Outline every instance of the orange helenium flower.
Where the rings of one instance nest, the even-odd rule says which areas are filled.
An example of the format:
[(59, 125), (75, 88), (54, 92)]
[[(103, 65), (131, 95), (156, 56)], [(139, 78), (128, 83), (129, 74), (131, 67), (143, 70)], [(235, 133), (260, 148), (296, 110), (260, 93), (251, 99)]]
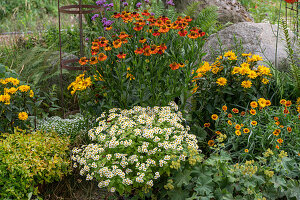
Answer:
[(144, 52), (142, 48), (138, 48), (134, 51), (136, 55), (137, 54), (143, 54), (143, 52)]
[(98, 63), (97, 57), (92, 57), (90, 60), (90, 64), (94, 65), (94, 64)]
[(104, 53), (100, 53), (98, 57), (98, 60), (100, 61), (104, 61), (108, 58), (107, 57)]
[(121, 52), (116, 56), (120, 59), (124, 59), (125, 58), (127, 54), (123, 54), (123, 52)]
[(210, 147), (214, 146), (214, 141), (213, 140), (209, 140), (208, 143), (208, 144)]
[(79, 64), (81, 65), (85, 65), (88, 61), (86, 57), (82, 57), (81, 59), (80, 57)]
[(175, 70), (179, 68), (179, 65), (175, 62), (174, 62), (169, 65), (172, 70)]
[(139, 41), (139, 43), (145, 43), (147, 40), (146, 39), (142, 37)]
[(184, 29), (180, 29), (182, 30), (178, 31), (178, 34), (182, 37), (186, 36), (188, 32)]
[(160, 33), (156, 28), (152, 34), (154, 36), (159, 36), (160, 34)]
[(189, 38), (194, 39), (198, 38), (199, 34), (198, 36), (198, 33), (194, 32), (191, 32), (188, 36)]
[(122, 45), (122, 43), (120, 39), (113, 41), (113, 44), (114, 48), (120, 48)]
[(149, 47), (145, 48), (143, 54), (146, 56), (150, 56), (151, 54), (151, 49), (152, 48)]
[(234, 113), (239, 113), (239, 110), (237, 108), (233, 108), (232, 111)]

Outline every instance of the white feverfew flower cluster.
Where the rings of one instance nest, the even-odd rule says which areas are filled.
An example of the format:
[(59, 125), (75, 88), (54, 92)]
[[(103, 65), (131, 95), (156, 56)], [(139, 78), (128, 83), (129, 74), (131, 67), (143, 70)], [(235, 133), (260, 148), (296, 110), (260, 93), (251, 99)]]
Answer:
[(161, 107), (145, 107), (136, 106), (129, 110), (122, 110), (118, 108), (114, 108), (103, 114), (97, 120), (97, 126), (87, 132), (94, 144), (85, 145), (80, 148), (74, 148), (72, 158), (74, 167), (80, 168), (80, 174), (88, 180), (97, 180), (99, 188), (106, 187), (111, 191), (123, 192), (123, 190), (119, 183), (121, 183), (129, 188), (133, 187), (142, 189), (151, 188), (160, 177), (167, 174), (172, 169), (176, 169), (187, 164), (193, 164), (201, 158), (197, 143), (196, 136), (189, 133), (189, 127), (183, 125), (184, 119), (181, 112), (178, 111), (178, 106), (172, 101), (169, 106)]

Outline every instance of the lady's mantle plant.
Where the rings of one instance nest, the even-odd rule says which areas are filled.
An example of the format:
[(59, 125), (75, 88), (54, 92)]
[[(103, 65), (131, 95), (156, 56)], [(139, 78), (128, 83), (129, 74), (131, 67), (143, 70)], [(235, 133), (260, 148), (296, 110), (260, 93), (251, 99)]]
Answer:
[(170, 106), (160, 107), (149, 107), (145, 108), (137, 106), (129, 110), (122, 110), (118, 108), (110, 109), (108, 113), (103, 112), (98, 119), (99, 125), (89, 131), (89, 137), (96, 143), (85, 145), (80, 148), (74, 148), (72, 158), (74, 162), (74, 167), (81, 166), (80, 174), (86, 177), (87, 180), (97, 179), (99, 188), (106, 187), (112, 192), (116, 191), (120, 194), (138, 192), (141, 196), (143, 191), (148, 191), (162, 175), (170, 174), (172, 168), (177, 169), (182, 168), (184, 163), (192, 165), (201, 160), (195, 135), (188, 133), (189, 128), (181, 124), (185, 121), (176, 104), (171, 101)]

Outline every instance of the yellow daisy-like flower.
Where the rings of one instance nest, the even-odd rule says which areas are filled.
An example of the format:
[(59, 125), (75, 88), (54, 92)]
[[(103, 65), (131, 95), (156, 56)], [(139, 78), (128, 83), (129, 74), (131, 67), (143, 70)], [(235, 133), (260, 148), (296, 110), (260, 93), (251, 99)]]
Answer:
[(255, 55), (252, 55), (251, 59), (250, 57), (247, 58), (247, 62), (251, 62), (262, 61), (263, 60), (261, 56), (257, 55), (253, 54)]
[(18, 90), (22, 92), (26, 92), (30, 90), (30, 86), (26, 85), (22, 85), (18, 87)]
[(251, 56), (253, 54), (251, 53), (247, 53), (249, 54), (243, 53), (242, 56), (247, 57)]
[(251, 121), (251, 125), (256, 126), (257, 125), (257, 121)]
[(241, 135), (241, 131), (240, 130), (236, 130), (235, 133), (238, 137), (239, 136)]
[(242, 68), (239, 67), (234, 67), (231, 73), (232, 75), (240, 73), (240, 69)]
[(18, 114), (18, 118), (23, 121), (27, 120), (28, 118), (28, 114), (25, 112), (21, 112)]
[(250, 104), (250, 105), (252, 108), (256, 108), (258, 105), (256, 101), (252, 101)]
[(256, 115), (256, 110), (252, 109), (250, 111), (251, 116), (252, 115)]
[(29, 96), (32, 98), (34, 95), (34, 94), (33, 90), (30, 90)]
[(268, 84), (269, 82), (269, 80), (265, 78), (263, 78), (262, 81), (263, 84)]
[(241, 130), (241, 125), (237, 124), (235, 125), (235, 129), (239, 130), (240, 128)]
[(267, 106), (267, 100), (263, 98), (259, 98), (261, 99), (258, 99), (258, 102), (259, 106), (263, 108)]
[(3, 94), (5, 95), (0, 95), (0, 102), (5, 102), (7, 105), (9, 101), (10, 103), (11, 96), (8, 94)]
[(251, 88), (252, 84), (252, 82), (248, 80), (247, 81), (243, 81), (241, 84), (242, 87), (247, 88)]
[(286, 100), (285, 99), (281, 99), (280, 102), (280, 104), (285, 105), (286, 104)]
[(228, 57), (235, 56), (235, 53), (232, 51), (227, 51), (226, 53), (225, 51), (224, 57)]
[(227, 83), (227, 79), (223, 77), (221, 77), (217, 79), (216, 83), (221, 86), (225, 86)]
[(254, 79), (258, 76), (256, 72), (252, 70), (251, 69), (248, 73), (248, 77), (252, 79)]
[(14, 87), (12, 87), (8, 89), (6, 88), (4, 88), (4, 94), (12, 94), (16, 93), (18, 89)]
[(249, 68), (250, 64), (246, 62), (242, 63), (240, 66), (243, 68)]
[(218, 119), (218, 115), (214, 114), (210, 117), (214, 120), (217, 120)]
[(243, 131), (245, 133), (249, 133), (251, 131), (247, 128), (244, 128)]

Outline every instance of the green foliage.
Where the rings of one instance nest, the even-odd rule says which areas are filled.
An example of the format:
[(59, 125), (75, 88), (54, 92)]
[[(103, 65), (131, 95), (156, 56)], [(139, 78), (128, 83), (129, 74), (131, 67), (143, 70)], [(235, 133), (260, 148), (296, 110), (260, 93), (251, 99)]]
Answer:
[[(61, 30), (62, 50), (63, 52), (67, 52), (72, 53), (76, 55), (79, 55), (80, 45), (80, 37), (79, 30), (77, 26), (73, 27), (74, 28), (69, 27), (65, 29)], [(51, 27), (47, 29), (47, 31), (42, 34), (40, 43), (54, 50), (59, 50), (59, 31), (57, 27)]]
[[(99, 182), (98, 187), (103, 188), (107, 188), (112, 192), (117, 192), (122, 195), (124, 194), (131, 194), (135, 195), (136, 199), (144, 197), (145, 194), (152, 191), (152, 187), (159, 183), (160, 177), (165, 177), (173, 171), (180, 169), (187, 169), (201, 160), (201, 156), (198, 151), (197, 141), (196, 136), (188, 133), (189, 129), (181, 124), (185, 121), (182, 115), (178, 110), (178, 106), (172, 101), (169, 106), (161, 107), (145, 108), (137, 106), (129, 110), (124, 110), (117, 108), (113, 108), (107, 113), (103, 113), (96, 121), (100, 124), (88, 132), (89, 136), (93, 142), (80, 148), (74, 148), (72, 158), (74, 162), (74, 167), (80, 167), (80, 175), (86, 176), (86, 180), (95, 180)], [(179, 182), (183, 184), (189, 182), (183, 177)]]
[(205, 8), (199, 12), (198, 7), (199, 2), (194, 2), (186, 8), (186, 10), (182, 12), (186, 15), (194, 18), (192, 22), (189, 24), (192, 26), (200, 26), (201, 30), (209, 34), (211, 34), (217, 31), (218, 15), (218, 11), (217, 13), (218, 8), (214, 6), (210, 6)]
[(70, 171), (68, 155), (66, 153), (69, 143), (69, 139), (65, 137), (60, 137), (55, 133), (51, 132), (49, 133), (41, 132), (27, 133), (24, 131), (16, 129), (14, 134), (1, 134), (0, 139), (0, 197), (6, 199), (26, 199), (30, 196), (34, 195), (38, 195), (39, 191), (37, 186), (57, 180), (61, 179), (62, 177)]
[(239, 0), (244, 7), (249, 11), (251, 15), (254, 19), (254, 21), (258, 23), (267, 21), (273, 24), (277, 21), (279, 12), (284, 13), (284, 8), (281, 8), (281, 12), (280, 9), (280, 5), (279, 7), (280, 1), (276, 0), (267, 1), (251, 0)]
[[(284, 33), (284, 37), (286, 42), (286, 47), (288, 54), (288, 59), (290, 67), (289, 69), (290, 69), (293, 79), (294, 85), (294, 90), (295, 96), (300, 96), (300, 58), (295, 56), (295, 53), (293, 49), (292, 43), (292, 39), (290, 38), (289, 31), (287, 26), (287, 22), (284, 20), (282, 20), (281, 23), (282, 28)], [(297, 51), (299, 51), (300, 45), (296, 45), (299, 44), (296, 42), (294, 46), (294, 47), (298, 48)]]
[[(0, 32), (27, 31), (43, 30), (47, 26), (51, 25), (57, 16), (57, 0), (13, 0), (15, 1), (7, 0), (2, 0), (0, 3)], [(60, 0), (61, 5), (67, 5), (78, 2), (75, 0)]]
[[(268, 150), (269, 154), (266, 153), (264, 157), (256, 157), (256, 160), (249, 160), (242, 163), (232, 164), (230, 154), (221, 151), (220, 154), (216, 154), (212, 155), (201, 164), (194, 167), (194, 169), (186, 172), (183, 178), (181, 174), (176, 174), (172, 179), (172, 184), (173, 188), (167, 194), (167, 198), (158, 198), (161, 199), (170, 199), (170, 198), (191, 200), (202, 199), (232, 199), (261, 200), (282, 198), (293, 199), (299, 199), (300, 195), (299, 181), (297, 180), (297, 176), (299, 173), (299, 163), (292, 159), (286, 156), (285, 152), (275, 153)], [(187, 182), (181, 185), (180, 180), (189, 177)]]

